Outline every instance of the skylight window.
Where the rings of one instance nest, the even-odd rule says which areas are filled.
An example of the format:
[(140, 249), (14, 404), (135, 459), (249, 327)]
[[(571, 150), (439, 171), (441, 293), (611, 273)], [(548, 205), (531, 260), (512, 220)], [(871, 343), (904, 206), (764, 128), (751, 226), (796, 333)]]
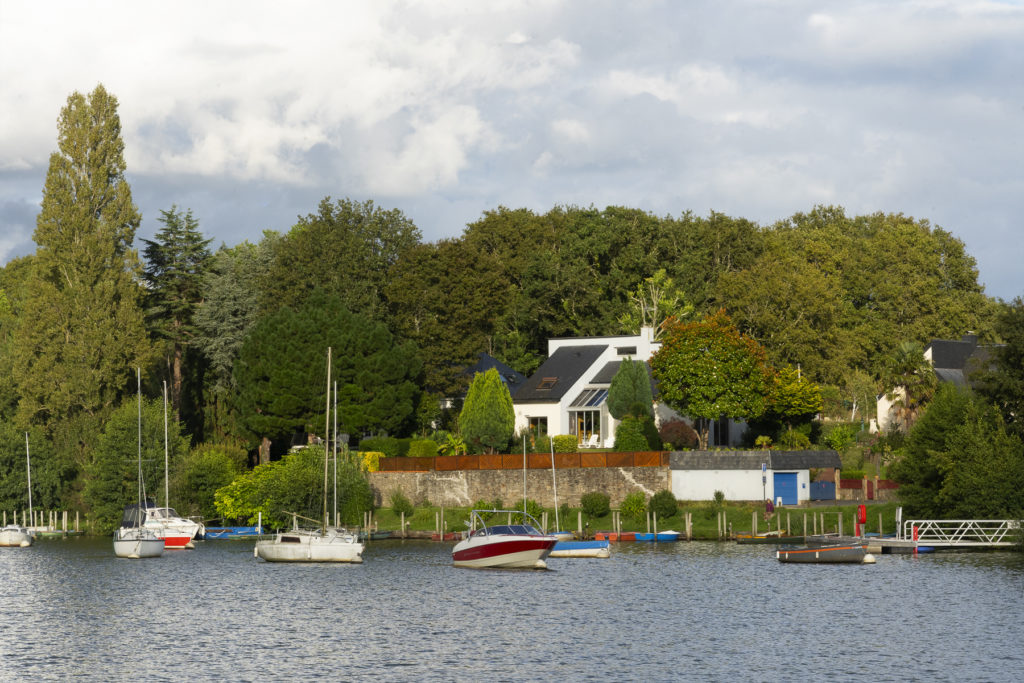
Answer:
[(536, 389), (541, 390), (550, 390), (557, 382), (558, 378), (556, 377), (544, 377)]

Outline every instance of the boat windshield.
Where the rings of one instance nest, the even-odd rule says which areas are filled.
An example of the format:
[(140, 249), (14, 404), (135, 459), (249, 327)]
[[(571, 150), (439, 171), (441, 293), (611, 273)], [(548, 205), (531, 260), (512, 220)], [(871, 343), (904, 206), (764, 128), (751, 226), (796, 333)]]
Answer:
[(490, 526), (483, 530), (484, 535), (539, 535), (539, 532), (533, 527), (529, 525), (498, 525), (494, 526)]

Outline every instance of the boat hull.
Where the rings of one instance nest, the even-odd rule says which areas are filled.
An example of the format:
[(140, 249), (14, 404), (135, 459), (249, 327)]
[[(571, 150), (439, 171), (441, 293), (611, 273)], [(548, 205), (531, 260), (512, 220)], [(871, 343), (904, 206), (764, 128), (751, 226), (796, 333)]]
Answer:
[(458, 567), (479, 568), (546, 568), (545, 560), (549, 555), (557, 541), (556, 538), (543, 536), (533, 537), (522, 537), (500, 537), (496, 540), (471, 538), (460, 542), (453, 550), (453, 564)]
[(781, 548), (776, 552), (776, 556), (779, 561), (785, 563), (837, 563), (856, 564), (871, 563), (875, 561), (874, 556), (866, 552), (866, 547), (862, 545), (841, 545), (837, 546), (800, 547), (792, 548)]
[(558, 541), (550, 553), (548, 557), (565, 558), (606, 558), (610, 557), (610, 543), (607, 541)]
[(0, 529), (0, 547), (28, 547), (32, 545), (34, 541), (34, 535), (23, 527), (17, 527), (10, 526)]
[(322, 563), (330, 562), (349, 563), (362, 563), (363, 544), (357, 541), (351, 536), (325, 536), (290, 533), (283, 533), (270, 540), (258, 541), (254, 548), (254, 556), (269, 562), (299, 562)]
[(120, 558), (137, 559), (157, 557), (162, 556), (164, 549), (164, 540), (143, 530), (135, 529), (119, 529), (115, 534), (113, 543), (115, 556)]

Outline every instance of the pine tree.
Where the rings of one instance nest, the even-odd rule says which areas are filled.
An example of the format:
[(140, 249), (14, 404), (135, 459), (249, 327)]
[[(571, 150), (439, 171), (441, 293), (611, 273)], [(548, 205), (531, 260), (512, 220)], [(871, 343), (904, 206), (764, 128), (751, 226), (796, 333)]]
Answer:
[(146, 298), (146, 312), (151, 332), (165, 344), (164, 353), (171, 380), (170, 393), (175, 419), (180, 420), (184, 353), (197, 333), (193, 320), (196, 309), (202, 300), (202, 285), (206, 267), (210, 259), (209, 238), (204, 240), (190, 209), (183, 215), (173, 205), (170, 210), (163, 210), (160, 220), (164, 227), (157, 232), (154, 240), (143, 240), (146, 244), (144, 254), (147, 264), (144, 275), (148, 288)]
[(38, 246), (17, 333), (15, 374), (20, 396), (18, 416), (22, 423), (47, 423), (84, 417), (95, 419), (108, 415), (127, 389), (131, 368), (146, 364), (151, 356), (140, 306), (140, 264), (131, 244), (141, 219), (124, 176), (125, 164), (116, 99), (100, 85), (87, 97), (73, 92), (58, 119), (58, 150), (51, 155), (34, 240)]
[(646, 363), (625, 358), (622, 362), (609, 387), (607, 402), (609, 412), (616, 420), (621, 420), (628, 416), (641, 417), (653, 417), (651, 382)]

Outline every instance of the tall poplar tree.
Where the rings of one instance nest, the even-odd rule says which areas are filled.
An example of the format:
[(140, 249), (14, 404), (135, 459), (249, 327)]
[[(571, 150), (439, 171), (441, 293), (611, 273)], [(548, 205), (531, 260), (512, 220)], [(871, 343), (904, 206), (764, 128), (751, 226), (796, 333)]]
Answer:
[[(18, 417), (23, 423), (54, 425), (56, 421), (84, 418), (94, 424), (111, 412), (127, 389), (132, 368), (145, 364), (151, 356), (140, 305), (140, 264), (132, 243), (141, 219), (127, 184), (117, 100), (100, 85), (87, 97), (74, 91), (58, 117), (58, 149), (51, 156), (34, 237), (37, 247), (24, 306), (19, 320), (14, 371), (20, 394)], [(88, 437), (77, 435), (72, 440), (81, 443)], [(81, 427), (70, 431), (80, 434)]]

